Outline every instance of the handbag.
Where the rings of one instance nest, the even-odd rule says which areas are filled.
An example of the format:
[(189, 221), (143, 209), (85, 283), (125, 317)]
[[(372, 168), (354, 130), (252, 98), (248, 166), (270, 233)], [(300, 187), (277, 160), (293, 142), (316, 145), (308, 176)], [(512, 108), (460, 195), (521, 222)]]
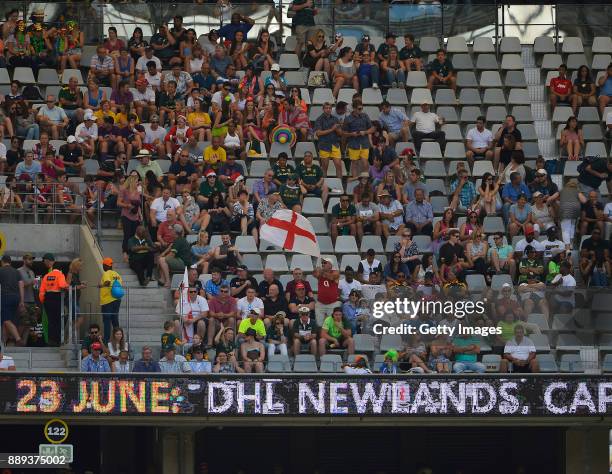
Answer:
[(124, 296), (125, 292), (125, 291), (121, 283), (118, 279), (115, 279), (111, 287), (111, 295), (113, 298), (120, 299)]

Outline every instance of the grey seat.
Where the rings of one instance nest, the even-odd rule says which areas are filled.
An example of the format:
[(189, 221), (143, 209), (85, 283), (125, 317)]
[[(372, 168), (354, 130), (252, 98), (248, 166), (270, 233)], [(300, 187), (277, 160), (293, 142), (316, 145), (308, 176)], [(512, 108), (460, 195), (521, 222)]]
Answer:
[[(70, 78), (72, 77), (76, 77), (77, 79), (78, 85), (84, 85), (85, 83), (83, 79), (81, 71), (78, 69), (65, 69), (61, 77), (61, 83), (64, 84), (68, 84)], [(108, 94), (107, 97), (110, 98), (110, 94)]]
[(483, 223), (483, 231), (488, 234), (499, 232), (505, 233), (505, 227), (502, 218), (497, 216), (485, 216)]
[(569, 71), (576, 70), (583, 65), (589, 65), (586, 56), (582, 53), (578, 54), (569, 54), (566, 61), (567, 66)]
[(452, 63), (455, 70), (474, 70), (474, 64), (470, 55), (468, 54), (455, 54), (452, 58)]
[(433, 37), (425, 36), (420, 39), (419, 48), (425, 53), (433, 53), (440, 49), (440, 43), (438, 37)]
[(478, 83), (476, 79), (475, 73), (472, 71), (457, 71), (457, 80), (456, 82), (458, 87), (462, 88), (471, 87), (478, 87)]
[(303, 158), (306, 151), (312, 152), (314, 158), (318, 158), (318, 153), (314, 143), (310, 142), (298, 142), (295, 147), (293, 155), (296, 158)]
[(595, 71), (600, 70), (605, 70), (608, 64), (612, 63), (612, 56), (609, 54), (594, 54), (592, 62), (591, 69)]
[(373, 353), (375, 350), (374, 337), (368, 334), (356, 334), (353, 336), (355, 347), (355, 352), (360, 354), (365, 353)]
[(480, 82), (480, 88), (489, 88), (494, 87), (500, 88), (503, 86), (500, 74), (498, 71), (483, 71), (481, 75)]
[[(463, 136), (460, 128), (458, 124), (452, 123), (445, 123), (441, 128), (442, 131), (445, 132), (445, 139), (448, 141), (463, 141)], [(446, 157), (446, 152), (445, 155)]]
[(559, 372), (559, 368), (555, 359), (553, 355), (548, 353), (538, 354), (537, 353), (536, 358), (541, 372), (548, 373), (554, 373)]
[(482, 114), (480, 107), (471, 106), (463, 107), (461, 111), (460, 122), (465, 123), (472, 123), (476, 122), (477, 117), (481, 116)]
[(520, 41), (518, 37), (502, 37), (499, 48), (499, 52), (502, 54), (514, 53), (521, 54), (521, 46)]
[(395, 245), (399, 243), (402, 237), (398, 236), (389, 236), (386, 243), (385, 248), (385, 252), (390, 253), (388, 252), (393, 252), (395, 248)]
[(509, 92), (508, 99), (508, 105), (526, 105), (531, 103), (529, 96), (528, 89), (511, 88)]
[(553, 110), (552, 121), (554, 123), (565, 123), (569, 117), (573, 115), (572, 109), (570, 107), (558, 106)]
[(395, 350), (400, 350), (404, 345), (402, 339), (400, 335), (390, 334), (385, 334), (381, 337), (380, 344), (380, 351), (385, 352), (392, 349)]
[(533, 52), (540, 55), (552, 53), (556, 53), (556, 49), (553, 40), (550, 36), (540, 36), (535, 38), (534, 43)]
[(472, 174), (475, 177), (482, 177), (486, 173), (490, 173), (495, 175), (492, 163), (489, 161), (479, 161), (475, 161)]
[(419, 155), (420, 158), (442, 158), (442, 154), (439, 143), (435, 142), (425, 142), (422, 143)]
[(435, 95), (435, 99), (434, 101), (436, 105), (453, 105), (453, 106), (457, 104), (457, 99), (455, 93), (452, 89), (437, 89)]
[(602, 366), (603, 372), (607, 373), (612, 372), (612, 354), (606, 354), (603, 361)]
[(566, 36), (563, 40), (562, 51), (563, 54), (584, 53), (584, 49), (583, 44), (581, 38), (577, 37), (570, 37)]
[[(446, 49), (448, 53), (468, 53), (468, 47), (465, 38), (462, 36), (454, 36), (448, 38), (447, 42)], [(453, 58), (453, 65), (455, 65), (454, 56)]]
[(364, 235), (361, 242), (360, 249), (361, 252), (365, 252), (369, 249), (373, 249), (377, 253), (383, 253), (384, 249), (381, 237), (376, 235)]
[(495, 53), (495, 46), (491, 37), (478, 37), (474, 39), (472, 49), (474, 53)]
[(596, 156), (603, 157), (607, 156), (605, 144), (602, 142), (590, 142), (586, 144), (585, 151), (585, 156)]
[(285, 80), (287, 81), (287, 85), (291, 87), (292, 86), (302, 87), (307, 85), (307, 78), (305, 74), (301, 71), (286, 71), (284, 75)]
[(430, 160), (425, 163), (424, 170), (424, 175), (429, 178), (430, 177), (434, 177), (443, 178), (447, 176), (447, 172), (443, 162), (438, 160)]
[(513, 284), (511, 276), (508, 274), (496, 274), (492, 276), (491, 287), (491, 289), (496, 290), (500, 290), (505, 283), (512, 285)]
[(289, 143), (282, 143), (274, 142), (271, 146), (269, 156), (272, 158), (277, 158), (280, 153), (286, 153), (291, 160), (292, 154), (291, 147)]
[(448, 197), (444, 196), (434, 196), (430, 197), (430, 202), (432, 206), (434, 214), (441, 214), (445, 211), (443, 210), (448, 207), (449, 203)]
[(579, 354), (562, 354), (560, 361), (560, 372), (568, 372), (579, 373), (584, 372), (584, 365), (581, 359)]
[(510, 70), (512, 71), (507, 71), (505, 78), (505, 86), (511, 88), (526, 88), (527, 84), (525, 75), (524, 71), (514, 71)]
[(325, 234), (329, 232), (329, 226), (325, 218), (326, 217), (318, 217), (312, 216), (314, 217), (309, 217), (308, 219), (311, 223), (316, 234)]
[(504, 121), (507, 114), (507, 110), (505, 106), (491, 106), (487, 108), (486, 119), (488, 123), (496, 123)]
[(523, 62), (520, 54), (504, 54), (502, 58), (501, 67), (502, 70), (523, 70), (524, 68)]
[(276, 354), (269, 357), (267, 364), (266, 371), (270, 373), (284, 373), (291, 372), (291, 364), (287, 355)]
[(505, 105), (506, 101), (504, 93), (502, 89), (493, 88), (491, 89), (485, 89), (483, 97), (483, 103), (487, 105)]
[(300, 63), (299, 59), (297, 55), (293, 53), (282, 53), (279, 58), (279, 65), (282, 70), (296, 69), (300, 69)]
[(59, 85), (59, 77), (57, 72), (55, 69), (41, 68), (38, 72), (38, 76), (37, 80), (38, 84), (43, 85)]
[(448, 192), (444, 180), (436, 178), (430, 178), (426, 180), (425, 184), (428, 194), (431, 194), (433, 192), (439, 192), (445, 196)]
[(512, 108), (512, 113), (515, 117), (518, 123), (533, 122), (533, 117), (532, 112), (530, 106), (523, 105), (519, 105)]
[(524, 142), (523, 145), (523, 150), (524, 154), (527, 159), (534, 159), (538, 157), (541, 153), (537, 142)]
[(501, 356), (497, 354), (484, 354), (482, 357), (482, 362), (485, 366), (487, 372), (495, 373), (499, 372), (501, 363)]
[(612, 38), (609, 36), (597, 36), (593, 38), (593, 43), (591, 49), (592, 53), (601, 54), (612, 54)]
[(327, 102), (334, 103), (336, 102), (333, 96), (331, 88), (319, 87), (321, 88), (315, 88), (313, 93), (312, 102), (313, 105), (321, 105)]
[[(86, 159), (85, 161), (84, 159), (85, 165), (85, 171), (86, 175), (96, 175), (99, 169), (99, 163), (97, 160), (93, 159)], [(25, 145), (24, 148), (25, 150)]]
[(443, 118), (445, 122), (453, 123), (458, 121), (458, 116), (455, 107), (449, 106), (439, 106), (436, 111), (438, 116)]
[(380, 114), (380, 110), (378, 106), (364, 106), (363, 111), (370, 119), (370, 120), (375, 121), (379, 119)]
[(15, 67), (13, 73), (13, 80), (17, 80), (23, 84), (35, 84), (36, 82), (32, 69), (29, 67)]
[(527, 321), (529, 323), (537, 325), (541, 330), (550, 330), (547, 318), (542, 314), (536, 313), (529, 315)]
[(4, 68), (0, 68), (0, 84), (10, 84), (11, 80), (8, 71), (8, 69)]
[(335, 247), (335, 253), (340, 254), (346, 254), (351, 253), (355, 254), (358, 253), (358, 249), (355, 237), (350, 235), (348, 236), (338, 236), (336, 240)]
[(351, 88), (344, 88), (339, 91), (338, 96), (338, 102), (342, 101), (346, 102), (350, 105), (352, 103), (352, 99), (353, 97), (357, 92), (355, 89)]
[(537, 134), (535, 128), (535, 126), (531, 123), (520, 123), (519, 126), (522, 135), (523, 141), (533, 141), (537, 140)]
[(303, 214), (323, 215), (325, 213), (323, 208), (323, 204), (321, 198), (315, 197), (305, 197), (304, 199), (302, 208)]
[[(428, 253), (432, 252), (432, 241), (430, 236), (424, 235), (415, 235), (413, 238), (414, 243), (416, 244), (418, 249), (420, 253)], [(444, 195), (443, 200), (444, 198), (447, 203), (447, 199)], [(434, 197), (430, 198), (433, 199)]]
[(486, 289), (487, 285), (484, 276), (481, 274), (469, 274), (465, 276), (466, 280), (466, 283), (470, 291), (480, 291)]
[(603, 141), (603, 136), (602, 131), (599, 123), (594, 124), (585, 124), (582, 128), (585, 141)]
[(252, 236), (248, 235), (249, 236), (236, 236), (235, 247), (242, 253), (257, 253), (258, 249), (255, 241)]
[(557, 54), (545, 54), (542, 61), (541, 69), (546, 71), (551, 70), (557, 70), (562, 63), (561, 55)]
[(380, 89), (367, 88), (362, 91), (362, 101), (364, 105), (379, 105), (382, 101), (382, 95)]
[(326, 354), (321, 356), (320, 361), (320, 365), (319, 372), (326, 373), (334, 373), (342, 371), (342, 357), (338, 354)]
[(582, 106), (579, 110), (577, 118), (579, 122), (583, 123), (588, 122), (593, 122), (598, 123), (600, 120), (599, 112), (597, 108), (598, 107)]
[(460, 90), (459, 101), (463, 106), (470, 105), (481, 105), (482, 102), (480, 94), (478, 89), (470, 88), (465, 88)]
[(258, 254), (244, 254), (242, 263), (247, 266), (250, 271), (263, 271), (263, 264), (261, 256)]
[(316, 361), (314, 355), (310, 354), (297, 354), (295, 357), (293, 369), (294, 372), (303, 373), (309, 373), (318, 372)]
[(387, 91), (386, 101), (393, 105), (408, 105), (409, 103), (405, 88), (392, 88)]
[(579, 161), (566, 161), (564, 171), (564, 176), (569, 177), (579, 177), (578, 166), (580, 163)]
[[(444, 157), (447, 159), (465, 159), (465, 147), (463, 141), (458, 142), (447, 142), (446, 144)], [(448, 136), (447, 139), (448, 141)]]
[(426, 75), (424, 71), (409, 71), (406, 77), (406, 86), (412, 88), (419, 88), (426, 87), (427, 81)]
[(491, 54), (485, 53), (487, 54), (479, 54), (476, 60), (475, 68), (480, 71), (485, 70), (497, 70), (499, 68), (497, 58), (495, 54)]

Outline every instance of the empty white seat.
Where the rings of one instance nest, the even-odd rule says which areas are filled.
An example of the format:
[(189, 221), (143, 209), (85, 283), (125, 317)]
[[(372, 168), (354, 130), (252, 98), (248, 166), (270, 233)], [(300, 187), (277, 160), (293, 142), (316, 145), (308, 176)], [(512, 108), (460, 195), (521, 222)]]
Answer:
[(577, 70), (580, 66), (584, 65), (588, 65), (587, 59), (583, 52), (578, 54), (571, 54), (567, 56), (566, 64), (569, 70)]
[(591, 124), (586, 124), (582, 126), (584, 139), (587, 141), (599, 141), (603, 140), (603, 135), (600, 127), (598, 123), (589, 123)]
[(492, 276), (491, 287), (493, 290), (497, 290), (501, 289), (503, 285), (507, 283), (508, 284), (513, 285), (512, 278), (509, 274), (496, 274)]
[(496, 54), (490, 54), (486, 53), (484, 54), (479, 54), (477, 58), (476, 65), (476, 70), (496, 70), (499, 68)]
[(327, 184), (330, 193), (335, 194), (343, 194), (344, 190), (342, 180), (343, 179), (334, 177), (334, 178), (327, 177), (326, 179), (325, 177), (325, 184)]
[(612, 38), (608, 36), (598, 36), (594, 37), (592, 47), (592, 53), (603, 54), (612, 54)]
[(483, 103), (489, 105), (505, 105), (506, 101), (503, 90), (494, 88), (484, 90), (483, 99)]
[(545, 54), (542, 61), (541, 70), (557, 70), (562, 63), (561, 55), (557, 54)]
[(593, 57), (591, 69), (595, 70), (605, 70), (612, 61), (612, 56), (609, 54), (594, 54)]
[(585, 149), (585, 156), (594, 156), (605, 157), (607, 156), (605, 144), (602, 142), (587, 142)]
[(38, 72), (38, 76), (37, 80), (38, 84), (45, 85), (59, 85), (59, 79), (57, 71), (55, 69), (41, 68)]
[(326, 354), (321, 356), (320, 361), (320, 366), (319, 371), (323, 373), (333, 373), (342, 371), (342, 357), (338, 354)]
[(335, 252), (340, 254), (347, 253), (351, 253), (355, 254), (358, 253), (358, 249), (355, 237), (350, 235), (348, 236), (338, 236), (336, 240), (335, 247)]
[(533, 122), (533, 117), (530, 106), (522, 105), (517, 105), (512, 108), (512, 115), (514, 115), (517, 122), (521, 123), (528, 122)]
[(521, 123), (520, 126), (521, 133), (522, 135), (523, 141), (531, 141), (536, 140), (538, 139), (536, 129), (535, 131), (535, 126), (531, 123)]
[[(85, 84), (80, 70), (78, 69), (65, 69), (63, 72), (61, 82), (63, 84), (68, 84), (70, 78), (72, 77), (76, 77), (77, 79), (78, 84), (81, 85)], [(110, 95), (108, 95), (109, 100), (110, 99)]]
[(290, 265), (289, 269), (292, 271), (297, 268), (298, 268), (306, 272), (312, 272), (314, 269), (312, 261), (312, 257), (308, 255), (303, 255), (297, 254), (292, 256)]
[(455, 70), (473, 70), (474, 66), (471, 56), (468, 54), (455, 54), (452, 59), (452, 63)]
[(505, 78), (505, 86), (511, 88), (526, 88), (527, 86), (525, 74), (523, 70), (516, 71), (507, 71)]
[(502, 58), (501, 67), (502, 70), (520, 70), (524, 69), (523, 61), (520, 54), (504, 54)]
[(562, 50), (562, 54), (580, 53), (584, 53), (584, 49), (582, 41), (579, 37), (566, 37), (563, 39)]
[(440, 43), (438, 37), (431, 37), (425, 36), (420, 39), (419, 48), (425, 53), (433, 53), (440, 49)]
[(438, 116), (443, 118), (444, 122), (448, 122), (452, 123), (458, 121), (458, 116), (455, 107), (449, 106), (439, 106), (436, 111)]
[(361, 242), (360, 249), (361, 252), (365, 252), (370, 249), (373, 249), (377, 253), (383, 253), (384, 249), (381, 237), (376, 235), (364, 235)]
[(442, 158), (442, 154), (439, 143), (435, 142), (425, 142), (422, 143), (419, 155), (420, 158)]
[(565, 123), (569, 117), (573, 115), (572, 109), (569, 107), (557, 106), (553, 112), (552, 121), (554, 123), (558, 123), (562, 122)]
[(482, 103), (480, 95), (478, 89), (469, 88), (465, 88), (460, 91), (459, 102), (463, 105), (479, 105)]
[(372, 105), (379, 105), (382, 101), (382, 95), (380, 89), (367, 88), (362, 91), (362, 100), (363, 104)]
[(8, 69), (4, 68), (0, 68), (0, 84), (10, 84), (11, 80), (8, 71)]
[(348, 103), (346, 104), (351, 104), (353, 96), (358, 92), (355, 89), (351, 88), (344, 88), (339, 91), (337, 101), (340, 102), (342, 101)]
[(427, 86), (427, 80), (426, 75), (424, 71), (409, 71), (406, 78), (406, 86), (413, 88), (422, 88)]
[(495, 48), (492, 38), (488, 37), (479, 37), (474, 39), (472, 49), (474, 53), (495, 53)]
[[(256, 271), (262, 271), (264, 267), (263, 266), (262, 257), (258, 254), (245, 254), (241, 256), (243, 257), (242, 262), (251, 272)], [(212, 245), (212, 239), (211, 241), (211, 247)]]
[[(458, 124), (452, 123), (446, 123), (440, 128), (445, 134), (446, 141), (463, 141), (463, 136), (460, 128)], [(446, 157), (446, 152), (445, 155)]]
[[(454, 36), (448, 38), (447, 42), (446, 49), (448, 53), (468, 53), (468, 47), (465, 38), (462, 36)], [(453, 63), (454, 65), (454, 58)]]
[(497, 216), (486, 216), (483, 221), (483, 230), (486, 234), (500, 232), (504, 233), (506, 232), (504, 224), (502, 218)]
[(267, 364), (266, 371), (270, 373), (284, 373), (291, 372), (291, 363), (287, 355), (275, 354), (269, 357)]
[(430, 202), (432, 206), (434, 214), (441, 214), (443, 213), (445, 208), (448, 207), (449, 203), (448, 197), (444, 196), (434, 196), (430, 197)]
[(496, 87), (500, 88), (503, 86), (502, 82), (501, 77), (498, 71), (483, 71), (481, 75), (480, 83), (480, 87), (483, 88)]
[(443, 162), (436, 160), (430, 160), (425, 163), (424, 170), (424, 175), (427, 177), (447, 177), (447, 172)]
[[(416, 244), (418, 249), (420, 253), (428, 253), (432, 252), (432, 241), (430, 236), (426, 235), (415, 235), (413, 238), (414, 243)], [(447, 199), (444, 195), (441, 202)], [(435, 196), (431, 198), (432, 200)]]
[(271, 254), (267, 256), (265, 268), (268, 268), (278, 272), (285, 272), (289, 271), (285, 255), (281, 254)]
[(425, 102), (430, 103), (428, 104), (433, 104), (433, 100), (429, 89), (420, 88), (416, 88), (412, 90), (411, 97), (411, 104), (420, 105)]
[(465, 123), (472, 123), (476, 122), (477, 118), (482, 115), (482, 111), (481, 111), (480, 107), (472, 106), (464, 106), (461, 111), (460, 122)]
[(521, 54), (521, 46), (520, 41), (518, 37), (502, 37), (499, 48), (499, 52), (502, 54), (512, 53), (516, 53)]
[(296, 158), (303, 158), (306, 151), (312, 152), (314, 158), (318, 158), (318, 153), (315, 144), (311, 142), (297, 142), (295, 148), (293, 155)]
[(378, 106), (373, 106), (369, 105), (371, 106), (364, 106), (363, 111), (370, 119), (371, 121), (375, 121), (379, 119), (380, 114), (380, 110)]
[(345, 271), (347, 267), (351, 267), (352, 269), (356, 271), (358, 267), (361, 260), (360, 256), (356, 254), (345, 254), (341, 256), (340, 269), (341, 271)]
[(301, 71), (285, 71), (284, 77), (287, 82), (287, 86), (295, 86), (299, 87), (306, 86), (307, 82), (307, 78), (305, 74)]
[(556, 49), (553, 40), (550, 36), (540, 36), (535, 38), (534, 42), (534, 46), (533, 50), (535, 54), (542, 54), (555, 53)]
[[(465, 159), (465, 147), (463, 141), (457, 142), (447, 142), (445, 147), (444, 158), (449, 159)], [(448, 137), (447, 135), (447, 140), (451, 140)]]
[(23, 84), (35, 84), (36, 82), (32, 69), (29, 67), (15, 67), (13, 74), (13, 80), (16, 80)]
[(312, 214), (317, 215), (321, 215), (325, 214), (323, 207), (323, 202), (322, 204), (321, 198), (315, 197), (305, 197), (303, 203), (302, 210), (303, 214), (307, 215)]
[(509, 93), (508, 100), (508, 105), (521, 105), (530, 104), (530, 100), (528, 90), (524, 89), (512, 88)]
[(486, 289), (487, 285), (484, 276), (481, 274), (467, 274), (466, 277), (466, 283), (470, 291), (476, 291)]
[(295, 69), (300, 69), (300, 64), (299, 59), (297, 55), (293, 53), (284, 53), (280, 55), (279, 61), (279, 65), (282, 70)]
[(235, 245), (241, 253), (257, 253), (258, 249), (255, 241), (253, 237), (249, 235), (250, 236), (237, 236), (236, 238)]
[(475, 161), (473, 168), (473, 173), (472, 173), (474, 177), (482, 177), (486, 172), (490, 173), (494, 175), (495, 174), (492, 163), (489, 161), (484, 161)]
[(270, 163), (266, 160), (253, 160), (250, 167), (249, 176), (254, 177), (263, 177), (265, 172), (270, 168)]
[(367, 334), (356, 334), (352, 337), (354, 338), (355, 350), (356, 353), (369, 353), (375, 351), (375, 344), (374, 336)]
[(470, 87), (477, 87), (478, 85), (474, 71), (457, 71), (457, 86), (461, 88)]
[(437, 89), (435, 95), (435, 104), (438, 105), (453, 105), (453, 106), (457, 104), (457, 99), (454, 90), (450, 89)]
[(582, 106), (579, 110), (577, 118), (579, 122), (599, 122), (600, 118), (599, 113), (597, 107)]
[(313, 93), (312, 102), (313, 105), (321, 105), (327, 102), (332, 103), (336, 103), (332, 93), (332, 89), (323, 87), (321, 88), (315, 88)]
[[(96, 175), (99, 169), (99, 163), (97, 160), (93, 159), (86, 159), (85, 161), (84, 159), (85, 165), (85, 171), (86, 175)], [(23, 146), (25, 151), (29, 150), (26, 147), (25, 140)], [(38, 142), (37, 140), (34, 142)], [(30, 150), (32, 149), (31, 147)]]
[(408, 98), (406, 92), (404, 88), (390, 88), (387, 93), (386, 99), (390, 104), (395, 105), (408, 105)]

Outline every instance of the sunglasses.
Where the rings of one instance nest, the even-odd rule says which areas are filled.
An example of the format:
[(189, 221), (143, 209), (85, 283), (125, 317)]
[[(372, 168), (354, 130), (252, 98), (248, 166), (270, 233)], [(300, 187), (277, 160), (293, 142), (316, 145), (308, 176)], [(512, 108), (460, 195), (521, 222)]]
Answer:
[(228, 293), (228, 290), (227, 289), (223, 289), (219, 291), (222, 293)]
[(90, 331), (90, 334), (94, 335), (98, 334), (98, 331)]
[(189, 292), (190, 294), (194, 294), (198, 292), (194, 290), (190, 290)]

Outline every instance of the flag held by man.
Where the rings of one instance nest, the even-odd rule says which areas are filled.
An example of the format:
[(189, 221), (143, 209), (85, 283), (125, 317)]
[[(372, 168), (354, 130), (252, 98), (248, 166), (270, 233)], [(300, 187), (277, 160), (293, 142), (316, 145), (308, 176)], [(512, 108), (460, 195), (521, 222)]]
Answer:
[(318, 257), (320, 257), (320, 250), (316, 235), (310, 221), (300, 214), (288, 209), (281, 209), (276, 211), (260, 229), (260, 237), (288, 251)]

